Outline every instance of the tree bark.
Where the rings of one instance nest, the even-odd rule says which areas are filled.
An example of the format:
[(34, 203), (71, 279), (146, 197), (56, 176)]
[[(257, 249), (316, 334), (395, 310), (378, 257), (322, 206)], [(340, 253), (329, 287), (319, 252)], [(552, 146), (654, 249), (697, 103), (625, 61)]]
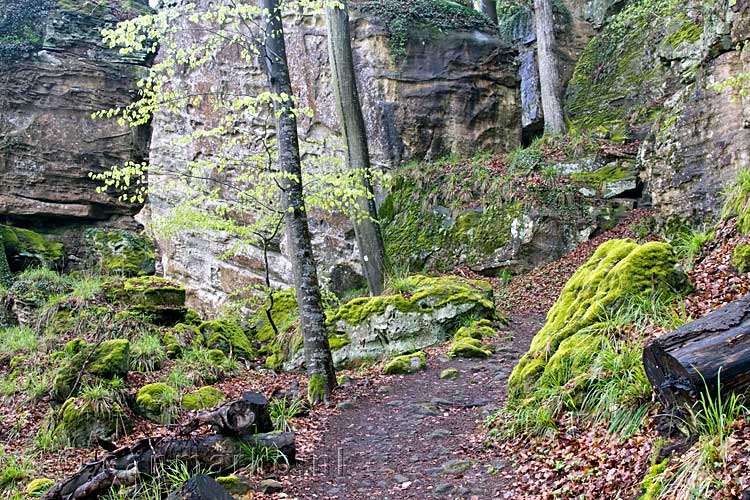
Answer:
[(556, 134), (564, 133), (566, 129), (562, 104), (562, 88), (555, 48), (554, 20), (551, 0), (534, 0), (535, 14), (535, 31), (536, 35), (542, 106), (544, 115), (545, 132)]
[(293, 94), (288, 67), (280, 5), (280, 0), (260, 0), (264, 13), (264, 23), (265, 35), (262, 56), (272, 91), (278, 96), (289, 96), (286, 102), (275, 101), (276, 129), (279, 152), (279, 168), (285, 175), (281, 182), (282, 192), (282, 206), (285, 212), (286, 229), (293, 268), (293, 273), (303, 335), (306, 368), (311, 382), (315, 382), (315, 394), (311, 394), (313, 404), (326, 400), (337, 384), (331, 352), (329, 347), (316, 265), (314, 259), (303, 193), (301, 166), (296, 118), (292, 110), (293, 104), (291, 100)]
[(719, 380), (721, 385), (721, 393), (745, 393), (750, 386), (750, 296), (747, 296), (655, 340), (644, 349), (643, 362), (647, 376), (658, 396), (668, 407), (679, 407), (695, 403), (704, 392), (715, 398), (719, 392)]
[(477, 0), (477, 9), (491, 19), (493, 23), (497, 24), (498, 20), (497, 9), (497, 0)]
[(358, 213), (353, 222), (363, 272), (368, 284), (369, 293), (374, 296), (383, 294), (385, 252), (381, 229), (378, 222), (373, 190), (369, 175), (371, 168), (366, 128), (361, 106), (354, 67), (349, 22), (348, 8), (345, 0), (341, 0), (343, 7), (333, 7), (329, 5), (326, 9), (329, 57), (337, 107), (341, 125), (341, 131), (346, 144), (346, 164), (353, 174), (359, 176), (370, 196), (357, 199)]

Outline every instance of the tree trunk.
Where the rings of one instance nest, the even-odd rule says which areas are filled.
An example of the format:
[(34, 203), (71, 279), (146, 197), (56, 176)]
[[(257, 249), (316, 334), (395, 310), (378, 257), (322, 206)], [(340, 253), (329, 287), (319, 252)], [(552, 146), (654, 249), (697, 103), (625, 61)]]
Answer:
[(314, 260), (307, 216), (304, 202), (299, 148), (296, 118), (292, 110), (293, 104), (291, 98), (293, 92), (289, 75), (279, 0), (261, 0), (261, 8), (265, 10), (264, 19), (265, 37), (262, 58), (268, 74), (271, 89), (277, 96), (286, 95), (289, 99), (284, 102), (275, 101), (276, 127), (279, 155), (279, 169), (287, 175), (281, 180), (282, 194), (282, 205), (284, 209), (287, 235), (291, 256), (297, 298), (304, 341), (304, 350), (306, 367), (309, 378), (309, 396), (313, 404), (327, 399), (336, 384), (336, 379), (331, 352), (329, 347), (316, 265)]
[(667, 406), (678, 407), (695, 403), (703, 392), (715, 397), (719, 393), (719, 380), (722, 394), (745, 393), (750, 386), (750, 296), (747, 296), (655, 340), (644, 349), (643, 360), (646, 373), (656, 393)]
[(378, 222), (374, 196), (369, 174), (371, 168), (366, 129), (357, 87), (351, 43), (348, 9), (345, 0), (341, 8), (328, 6), (326, 10), (328, 38), (329, 57), (337, 107), (341, 125), (341, 131), (346, 144), (346, 157), (347, 167), (356, 175), (361, 177), (361, 181), (370, 193), (370, 197), (360, 197), (357, 201), (359, 213), (353, 221), (363, 272), (367, 281), (370, 294), (374, 296), (382, 294), (383, 289), (385, 250), (380, 226)]
[(497, 9), (497, 0), (477, 0), (477, 9), (491, 19), (493, 23), (497, 24), (498, 20)]
[(555, 54), (555, 41), (553, 13), (551, 0), (534, 0), (535, 12), (535, 29), (537, 41), (538, 61), (542, 104), (544, 116), (545, 132), (557, 134), (566, 132), (566, 126), (563, 113), (561, 93), (561, 79), (559, 75), (557, 58)]

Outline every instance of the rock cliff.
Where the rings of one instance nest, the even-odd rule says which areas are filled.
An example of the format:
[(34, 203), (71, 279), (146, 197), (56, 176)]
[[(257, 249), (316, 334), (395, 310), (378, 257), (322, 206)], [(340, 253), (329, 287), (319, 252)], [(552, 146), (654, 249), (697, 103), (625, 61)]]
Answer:
[[(520, 145), (521, 127), (515, 52), (488, 30), (455, 30), (409, 41), (403, 58), (395, 58), (390, 49), (387, 30), (377, 19), (355, 10), (352, 16), (355, 62), (373, 159), (381, 168), (392, 168), (407, 160), (434, 159), (450, 153), (465, 155), (481, 150), (492, 152), (507, 151)], [(224, 301), (229, 292), (261, 282), (263, 269), (260, 249), (244, 245), (234, 257), (222, 260), (221, 255), (237, 243), (218, 233), (209, 238), (181, 233), (168, 240), (160, 239), (164, 269), (171, 276), (186, 283), (192, 292), (192, 304), (211, 311)], [(342, 156), (337, 142), (338, 124), (330, 81), (324, 20), (319, 17), (290, 17), (285, 20), (287, 44), (295, 94), (313, 113), (300, 121), (301, 137), (318, 141), (329, 155)], [(311, 212), (311, 223), (318, 260), (324, 277), (332, 289), (357, 288), (359, 265), (351, 227), (344, 217)], [(198, 141), (188, 145), (175, 145), (175, 138), (192, 130), (192, 123), (203, 125), (216, 117), (199, 109), (189, 116), (159, 115), (154, 119), (151, 152), (151, 162), (172, 172), (184, 169), (187, 161), (217, 155), (217, 146), (207, 141)], [(263, 72), (255, 65), (239, 63), (232, 53), (224, 53), (224, 59), (189, 77), (189, 85), (218, 89), (265, 89), (266, 81)], [(273, 283), (279, 285), (291, 284), (291, 266), (285, 255), (285, 242), (279, 241), (270, 255)], [(159, 217), (180, 204), (182, 198), (171, 189), (151, 195), (152, 216)], [(166, 186), (175, 176), (166, 176), (154, 181)]]
[[(139, 68), (146, 63), (145, 57), (125, 57), (101, 44), (100, 29), (148, 8), (146, 0), (128, 2), (51, 2), (48, 10), (36, 23), (37, 32), (29, 35), (36, 44), (29, 42), (23, 51), (7, 54), (1, 64), (2, 75), (0, 117), (0, 218), (25, 224), (88, 222), (135, 214), (141, 207), (119, 201), (117, 194), (96, 193), (97, 183), (88, 178), (89, 172), (97, 172), (126, 161), (143, 159), (147, 153), (148, 130), (131, 130), (110, 120), (91, 120), (92, 112), (129, 102), (134, 92), (134, 77)], [(25, 7), (8, 4), (8, 8), (22, 9)]]

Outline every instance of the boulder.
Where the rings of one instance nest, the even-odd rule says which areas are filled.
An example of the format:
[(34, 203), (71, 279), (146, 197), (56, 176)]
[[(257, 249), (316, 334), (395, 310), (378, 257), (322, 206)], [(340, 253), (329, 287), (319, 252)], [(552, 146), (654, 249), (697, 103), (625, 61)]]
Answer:
[(135, 402), (137, 411), (149, 419), (161, 423), (170, 423), (175, 419), (177, 411), (179, 407), (179, 392), (174, 388), (164, 383), (157, 382), (143, 386), (137, 391)]
[(64, 260), (63, 244), (51, 241), (41, 234), (31, 230), (5, 225), (0, 225), (0, 239), (11, 271), (18, 272), (28, 268), (36, 267), (53, 268), (58, 269), (62, 267)]
[(185, 307), (186, 290), (182, 285), (166, 278), (155, 276), (141, 276), (130, 278), (124, 281), (113, 281), (105, 286), (105, 294), (111, 302), (151, 316), (154, 322), (160, 324), (174, 324), (184, 320), (187, 311)]
[(400, 356), (393, 359), (386, 364), (383, 370), (384, 374), (408, 374), (423, 370), (426, 366), (426, 356), (424, 352), (419, 351), (414, 353)]
[(109, 402), (111, 408), (103, 412), (95, 409), (91, 402), (84, 398), (79, 397), (66, 400), (60, 409), (59, 418), (59, 423), (54, 431), (67, 438), (71, 446), (83, 448), (97, 445), (97, 438), (107, 439), (111, 437), (124, 435), (126, 431), (126, 420), (124, 410), (119, 403)]
[(129, 369), (129, 350), (130, 342), (126, 339), (116, 339), (104, 341), (96, 345), (90, 345), (78, 339), (70, 342), (66, 345), (67, 357), (59, 369), (53, 381), (52, 396), (59, 401), (63, 401), (77, 394), (83, 383), (92, 382), (99, 380), (110, 380), (116, 377), (125, 379)]
[(177, 490), (169, 494), (166, 500), (234, 500), (227, 490), (211, 477), (201, 474), (193, 477)]
[(640, 245), (631, 240), (611, 240), (599, 246), (592, 257), (578, 269), (566, 284), (559, 298), (547, 315), (547, 321), (533, 339), (530, 348), (514, 369), (509, 380), (509, 394), (512, 400), (520, 400), (533, 394), (540, 379), (550, 380), (571, 379), (585, 372), (605, 340), (604, 333), (598, 327), (604, 314), (614, 311), (632, 297), (637, 297), (652, 293), (669, 293), (686, 288), (687, 279), (677, 265), (678, 261), (670, 245), (665, 243), (653, 242)]
[[(400, 293), (382, 296), (357, 298), (328, 313), (329, 341), (336, 366), (341, 366), (359, 363), (365, 360), (380, 359), (412, 352), (450, 339), (467, 318), (496, 318), (492, 287), (486, 282), (451, 276), (431, 277), (416, 275), (402, 279), (398, 284)], [(280, 348), (278, 356), (285, 356), (284, 369), (295, 369), (303, 364), (301, 337), (297, 334), (286, 334), (287, 342)]]

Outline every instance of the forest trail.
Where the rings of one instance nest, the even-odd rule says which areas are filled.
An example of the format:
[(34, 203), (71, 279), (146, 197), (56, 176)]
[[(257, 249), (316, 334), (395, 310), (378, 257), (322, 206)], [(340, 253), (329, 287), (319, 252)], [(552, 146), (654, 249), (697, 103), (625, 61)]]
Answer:
[[(291, 472), (285, 494), (293, 498), (342, 500), (379, 499), (465, 498), (470, 499), (503, 498), (505, 482), (502, 471), (509, 465), (481, 451), (482, 433), (479, 428), (485, 417), (500, 408), (504, 400), (508, 376), (517, 361), (528, 349), (531, 339), (542, 324), (542, 318), (515, 318), (505, 331), (491, 340), (497, 352), (488, 359), (450, 359), (443, 355), (428, 358), (428, 368), (415, 374), (391, 377), (372, 394), (338, 404), (338, 412), (329, 418), (322, 442), (315, 452), (313, 460), (309, 457)], [(441, 371), (454, 367), (460, 374), (456, 380), (440, 379)]]

